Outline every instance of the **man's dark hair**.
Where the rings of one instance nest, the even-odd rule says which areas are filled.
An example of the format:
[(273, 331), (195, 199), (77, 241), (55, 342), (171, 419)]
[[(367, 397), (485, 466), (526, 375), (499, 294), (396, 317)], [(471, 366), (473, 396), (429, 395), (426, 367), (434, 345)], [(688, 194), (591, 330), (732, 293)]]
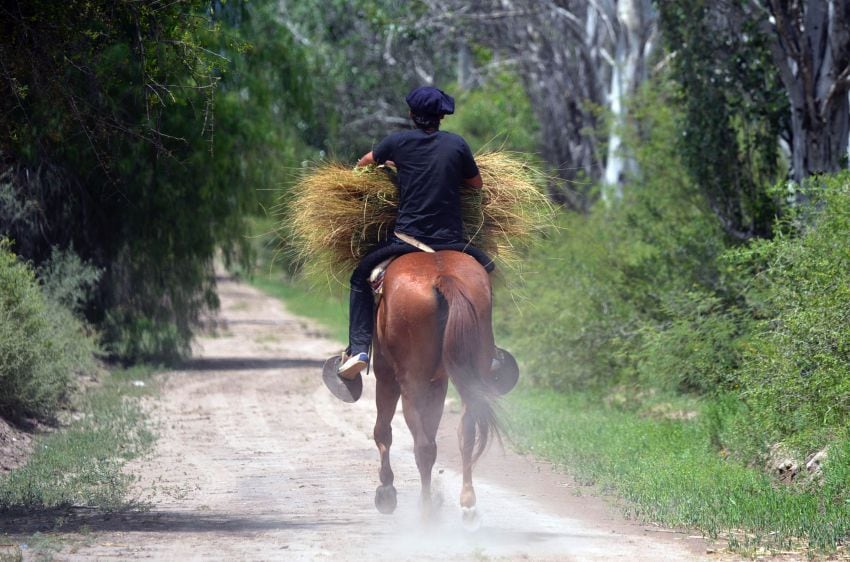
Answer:
[(411, 113), (411, 117), (416, 127), (423, 130), (438, 130), (440, 125), (441, 116), (433, 114), (421, 114)]

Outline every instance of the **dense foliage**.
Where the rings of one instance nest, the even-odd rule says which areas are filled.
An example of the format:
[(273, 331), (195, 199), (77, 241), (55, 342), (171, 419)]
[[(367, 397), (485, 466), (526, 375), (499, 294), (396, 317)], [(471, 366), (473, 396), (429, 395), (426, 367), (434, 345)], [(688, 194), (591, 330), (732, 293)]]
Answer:
[(799, 214), (808, 214), (799, 232), (756, 243), (733, 254), (734, 263), (752, 275), (745, 290), (749, 309), (758, 320), (753, 326), (751, 339), (741, 351), (743, 358), (740, 374), (742, 397), (749, 407), (751, 419), (771, 441), (790, 440), (806, 453), (826, 445), (850, 424), (850, 253), (847, 248), (850, 237), (850, 174), (842, 173), (833, 177), (812, 179), (806, 186), (813, 200), (810, 206), (799, 210)]
[(801, 461), (841, 435), (850, 411), (847, 312), (850, 308), (847, 244), (850, 212), (847, 174), (811, 181), (806, 188), (815, 200), (810, 206), (791, 209), (773, 239), (760, 239), (743, 246), (729, 246), (729, 238), (694, 182), (673, 140), (687, 117), (687, 108), (678, 109), (675, 84), (659, 82), (636, 99), (633, 111), (640, 121), (641, 136), (630, 138), (643, 174), (633, 180), (622, 204), (596, 208), (586, 216), (566, 215), (560, 229), (529, 256), (522, 306), (503, 300), (497, 317), (506, 336), (523, 356), (530, 379), (539, 384), (562, 390), (629, 388), (641, 391), (697, 394), (717, 403), (705, 420), (712, 425), (712, 445), (745, 461), (762, 465), (772, 444), (783, 441)]
[(679, 103), (685, 113), (680, 123), (682, 135), (675, 140), (684, 164), (694, 184), (699, 186), (727, 234), (739, 240), (770, 235), (779, 206), (767, 190), (784, 174), (777, 139), (787, 131), (790, 114), (787, 97), (783, 91), (778, 69), (773, 65), (767, 39), (755, 21), (736, 19), (734, 12), (698, 0), (676, 1), (657, 1), (664, 41), (675, 55), (670, 62), (673, 78), (681, 88)]
[[(665, 373), (642, 363), (655, 355), (645, 352), (660, 331), (674, 329), (689, 314), (696, 317), (705, 300), (718, 299), (714, 291), (719, 279), (714, 259), (724, 250), (723, 236), (697, 189), (689, 180), (671, 142), (679, 128), (669, 86), (647, 90), (634, 108), (647, 132), (635, 145), (644, 176), (635, 180), (619, 206), (597, 206), (589, 215), (564, 215), (561, 226), (531, 257), (526, 276), (529, 303), (522, 319), (506, 327), (529, 354), (529, 372), (538, 381), (563, 389), (633, 382), (642, 370), (654, 382), (666, 378), (672, 388), (705, 387), (712, 383), (700, 379), (709, 375), (697, 365), (681, 371), (673, 358)], [(499, 316), (517, 316), (506, 309)]]
[(107, 350), (121, 359), (172, 358), (185, 351), (201, 311), (217, 305), (212, 260), (219, 249), (227, 262), (245, 256), (244, 215), (257, 209), (257, 191), (278, 186), (303, 143), (295, 141), (294, 124), (311, 93), (302, 76), (303, 58), (291, 37), (273, 17), (273, 3), (232, 3), (211, 12), (206, 2), (34, 2), (15, 2), (0, 9), (0, 57), (3, 61), (0, 120), (0, 211), (2, 232), (16, 240), (16, 252), (38, 264), (46, 260), (55, 247), (72, 250), (104, 271), (94, 298), (87, 308), (88, 318), (101, 326)]
[(472, 90), (463, 90), (450, 83), (448, 90), (456, 93), (457, 113), (445, 119), (441, 128), (462, 135), (467, 141), (474, 152), (500, 149), (520, 152), (526, 154), (534, 154), (538, 142), (539, 128), (523, 89), (514, 75), (509, 72), (502, 72), (491, 77), (487, 82)]

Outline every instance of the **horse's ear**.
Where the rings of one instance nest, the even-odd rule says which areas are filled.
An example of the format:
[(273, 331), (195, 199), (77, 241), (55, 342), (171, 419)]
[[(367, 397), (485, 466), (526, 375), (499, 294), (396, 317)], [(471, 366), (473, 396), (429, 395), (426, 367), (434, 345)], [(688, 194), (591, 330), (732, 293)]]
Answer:
[(518, 364), (513, 356), (506, 350), (496, 347), (494, 354), (494, 358), (492, 367), (488, 381), (491, 388), (499, 395), (504, 395), (514, 388), (518, 380), (519, 374)]

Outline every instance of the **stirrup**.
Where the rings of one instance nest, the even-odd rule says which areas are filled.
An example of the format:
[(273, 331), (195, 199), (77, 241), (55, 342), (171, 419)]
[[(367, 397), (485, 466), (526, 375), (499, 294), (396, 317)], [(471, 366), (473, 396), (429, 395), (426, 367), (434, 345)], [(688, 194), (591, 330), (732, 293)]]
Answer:
[(351, 380), (355, 378), (362, 370), (368, 366), (369, 362), (369, 357), (367, 353), (363, 352), (349, 356), (338, 369), (337, 373), (340, 377)]
[(339, 355), (335, 355), (327, 360), (323, 367), (322, 377), (325, 385), (335, 397), (345, 402), (350, 403), (356, 402), (361, 397), (363, 386), (362, 375), (358, 372), (353, 379), (348, 379), (341, 377), (338, 373), (342, 359)]
[(501, 348), (495, 347), (493, 359), (489, 376), (489, 383), (491, 388), (495, 391), (497, 395), (504, 395), (514, 388), (518, 380), (519, 374), (519, 369), (515, 359), (508, 351)]

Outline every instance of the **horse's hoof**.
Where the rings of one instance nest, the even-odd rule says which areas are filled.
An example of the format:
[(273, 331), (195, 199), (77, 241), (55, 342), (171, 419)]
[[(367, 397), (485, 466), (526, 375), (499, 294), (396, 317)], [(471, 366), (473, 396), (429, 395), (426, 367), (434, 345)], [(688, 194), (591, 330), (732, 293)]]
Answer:
[(491, 387), (496, 394), (503, 395), (512, 390), (517, 383), (519, 375), (519, 371), (517, 363), (513, 356), (506, 350), (496, 347), (495, 349), (492, 369), (491, 369), (489, 382)]
[(326, 386), (335, 397), (345, 402), (350, 403), (356, 402), (361, 397), (363, 385), (362, 377), (359, 373), (354, 379), (349, 380), (339, 376), (337, 373), (341, 358), (337, 355), (327, 360), (324, 365), (322, 375), (323, 381)]
[(375, 505), (379, 512), (383, 514), (392, 514), (397, 506), (397, 498), (396, 489), (391, 485), (383, 485), (376, 488), (375, 499)]
[(462, 517), (464, 528), (469, 532), (475, 532), (479, 530), (481, 525), (481, 517), (475, 506), (469, 508), (465, 507), (462, 507)]

